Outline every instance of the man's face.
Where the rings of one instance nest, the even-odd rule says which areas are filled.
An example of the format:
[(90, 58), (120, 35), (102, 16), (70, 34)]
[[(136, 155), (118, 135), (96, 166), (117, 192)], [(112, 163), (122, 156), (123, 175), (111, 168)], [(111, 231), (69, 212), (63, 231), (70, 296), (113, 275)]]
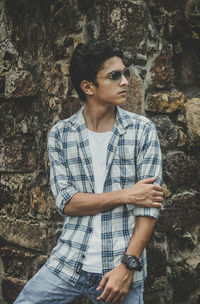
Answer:
[(128, 78), (129, 71), (125, 67), (121, 59), (121, 58), (115, 56), (109, 59), (104, 62), (103, 67), (97, 74), (96, 80), (99, 85), (94, 88), (93, 102), (96, 102), (98, 104), (111, 106), (118, 105), (122, 105), (126, 100), (128, 82), (127, 78)]

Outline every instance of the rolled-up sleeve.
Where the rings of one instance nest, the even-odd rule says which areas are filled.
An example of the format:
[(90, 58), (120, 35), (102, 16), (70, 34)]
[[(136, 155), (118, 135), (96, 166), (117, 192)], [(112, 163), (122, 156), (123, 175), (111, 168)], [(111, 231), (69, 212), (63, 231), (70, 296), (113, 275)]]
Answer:
[(50, 132), (47, 145), (50, 163), (50, 183), (52, 192), (55, 199), (57, 211), (62, 215), (64, 215), (63, 209), (66, 203), (70, 200), (72, 196), (78, 192), (73, 184), (73, 180), (66, 162), (64, 158), (63, 145), (60, 137), (60, 133), (58, 129), (54, 126)]
[[(154, 184), (162, 185), (162, 159), (159, 141), (155, 125), (151, 122), (149, 122), (144, 129), (141, 137), (137, 155), (136, 163), (137, 181), (156, 176), (156, 180)], [(135, 207), (134, 214), (135, 212), (135, 216), (148, 216), (158, 218), (160, 210), (159, 208)]]

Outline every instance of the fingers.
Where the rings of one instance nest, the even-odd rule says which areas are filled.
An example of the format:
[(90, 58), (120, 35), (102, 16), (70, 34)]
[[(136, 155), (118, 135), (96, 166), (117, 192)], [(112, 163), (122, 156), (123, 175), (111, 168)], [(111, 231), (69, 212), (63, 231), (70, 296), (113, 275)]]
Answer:
[(159, 191), (152, 191), (150, 194), (150, 198), (155, 202), (163, 202), (164, 198), (163, 197), (163, 192)]
[(157, 208), (161, 208), (162, 206), (162, 204), (160, 203), (154, 203), (156, 202), (152, 203), (149, 207)]
[(164, 200), (163, 196), (163, 192), (159, 191), (155, 191), (152, 199), (153, 200), (152, 204), (153, 205), (149, 207), (161, 208), (162, 207), (162, 203)]
[[(121, 295), (116, 295), (118, 296), (114, 296), (111, 303), (114, 304), (119, 303), (119, 301), (121, 297)], [(109, 299), (108, 304), (110, 301)]]
[(164, 197), (163, 191), (159, 191), (155, 190), (157, 191), (154, 190), (152, 194), (151, 200), (153, 201), (151, 202), (149, 207), (153, 207), (158, 208), (162, 207), (162, 204), (164, 200), (164, 199), (163, 195)]
[(164, 199), (163, 197), (156, 197), (154, 200), (154, 202), (161, 203), (165, 200)]
[(164, 200), (164, 195), (163, 191), (158, 190), (154, 190), (152, 194), (153, 201), (156, 202), (163, 202)]
[(157, 191), (163, 193), (163, 190), (161, 186), (157, 185), (152, 185), (155, 191)]
[(109, 292), (110, 292), (108, 288), (105, 288), (105, 289), (100, 296), (95, 299), (100, 300), (106, 301), (108, 296), (109, 296)]
[[(139, 182), (146, 184), (151, 184), (156, 181), (156, 177), (157, 178), (155, 175), (154, 177), (141, 180)], [(159, 185), (157, 185), (153, 184), (152, 187), (153, 185), (154, 190), (158, 191), (163, 192), (163, 190), (161, 186)]]
[(154, 182), (156, 179), (156, 177), (151, 177), (153, 178), (149, 178), (141, 180), (141, 182), (146, 183), (144, 184), (149, 184)]
[(119, 303), (119, 302), (123, 302), (125, 298), (126, 295), (124, 294), (118, 293), (120, 294), (117, 294), (114, 298), (113, 296), (112, 304)]
[(120, 300), (125, 298), (125, 295), (120, 292), (122, 291), (116, 290), (112, 289), (114, 288), (106, 287), (102, 294), (96, 299), (98, 300), (102, 300), (107, 303), (111, 303), (114, 304), (119, 302)]
[[(105, 289), (101, 294), (98, 298), (97, 296), (97, 300), (103, 300), (108, 296), (109, 292), (107, 288), (105, 288)], [(101, 290), (105, 285), (107, 281), (107, 278), (104, 276), (100, 282), (96, 290)]]
[(99, 301), (101, 300), (107, 303), (111, 303), (114, 304), (118, 302), (121, 297), (122, 296), (121, 291), (109, 284), (109, 278), (106, 277), (106, 274), (100, 282), (98, 288), (97, 286), (97, 290), (99, 290), (104, 287), (105, 287), (104, 290), (99, 297), (95, 298)]
[(117, 303), (118, 299), (119, 299), (119, 295), (115, 292), (114, 291), (110, 291), (108, 295), (104, 300), (108, 303), (113, 303), (111, 304)]
[(125, 298), (125, 296), (123, 296), (120, 298), (120, 302), (123, 302)]
[(99, 290), (103, 288), (107, 281), (107, 278), (104, 276), (100, 282), (96, 290)]

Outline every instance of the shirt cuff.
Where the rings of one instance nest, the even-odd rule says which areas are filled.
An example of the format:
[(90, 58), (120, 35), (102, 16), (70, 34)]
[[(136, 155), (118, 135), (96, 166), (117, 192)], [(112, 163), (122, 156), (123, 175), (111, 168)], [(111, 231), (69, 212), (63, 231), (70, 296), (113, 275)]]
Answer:
[(71, 199), (74, 194), (78, 193), (78, 191), (73, 187), (72, 187), (68, 188), (68, 189), (64, 191), (59, 193), (56, 199), (56, 207), (59, 213), (63, 216), (65, 216), (64, 212), (64, 208), (67, 202)]
[(134, 214), (136, 217), (139, 216), (144, 216), (153, 217), (157, 219), (159, 215), (160, 211), (160, 208), (150, 208), (144, 207), (146, 208), (140, 207), (135, 207), (134, 210)]

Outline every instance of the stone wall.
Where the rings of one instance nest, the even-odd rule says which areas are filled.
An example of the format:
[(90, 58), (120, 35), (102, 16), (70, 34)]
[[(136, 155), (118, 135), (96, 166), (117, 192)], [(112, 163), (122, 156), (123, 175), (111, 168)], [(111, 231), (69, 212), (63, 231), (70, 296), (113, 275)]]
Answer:
[[(25, 283), (45, 262), (59, 235), (62, 225), (62, 219), (55, 209), (54, 202), (49, 186), (49, 165), (46, 147), (46, 143), (49, 130), (60, 119), (66, 118), (79, 109), (80, 103), (72, 88), (69, 76), (69, 64), (71, 53), (78, 42), (99, 38), (115, 39), (125, 52), (125, 62), (132, 70), (132, 77), (126, 109), (145, 115), (151, 118), (157, 126), (162, 148), (163, 158), (165, 199), (164, 208), (157, 224), (156, 229), (148, 247), (149, 273), (145, 291), (145, 304), (200, 304), (200, 148), (200, 4), (198, 0), (110, 0), (61, 0), (57, 1), (43, 0), (0, 0), (0, 171), (0, 254), (4, 269), (2, 284), (2, 293), (6, 303), (11, 304)], [(75, 303), (90, 303), (85, 299), (80, 299)]]

